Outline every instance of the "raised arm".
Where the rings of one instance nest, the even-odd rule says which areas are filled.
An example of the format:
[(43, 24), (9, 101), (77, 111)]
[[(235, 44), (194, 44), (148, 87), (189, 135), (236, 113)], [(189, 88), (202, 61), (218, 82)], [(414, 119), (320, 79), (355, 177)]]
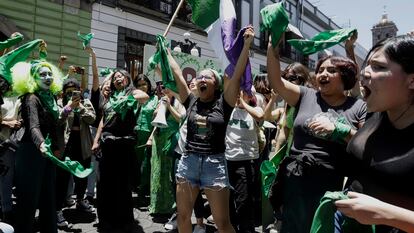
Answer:
[(295, 106), (300, 98), (300, 90), (299, 86), (285, 80), (281, 78), (279, 48), (272, 48), (271, 39), (269, 35), (269, 42), (267, 52), (267, 64), (268, 78), (271, 88), (275, 90), (290, 106)]
[(146, 102), (149, 98), (148, 94), (140, 90), (136, 89), (135, 89), (132, 94), (133, 94), (134, 98), (139, 102), (142, 104)]
[[(345, 46), (346, 56), (354, 62), (357, 66), (358, 68), (358, 64), (356, 60), (354, 49), (356, 40), (357, 40), (358, 34), (356, 31), (350, 38), (345, 41)], [(359, 97), (362, 96), (361, 94), (359, 82), (357, 81), (354, 87), (350, 90), (351, 96), (355, 97)], [(356, 69), (359, 70), (359, 69), (360, 68)], [(359, 73), (358, 71), (357, 74)]]
[(167, 51), (168, 59), (174, 77), (179, 93), (181, 103), (184, 103), (191, 92), (187, 85), (187, 84), (183, 76), (181, 69), (175, 60), (172, 56), (170, 50), (168, 49)]
[(91, 47), (86, 47), (85, 50), (87, 52), (90, 54), (92, 62), (92, 78), (93, 76), (92, 89), (93, 91), (97, 91), (99, 87), (99, 81), (98, 70), (96, 60), (96, 55), (94, 51)]
[(224, 92), (224, 98), (227, 103), (232, 106), (236, 106), (235, 105), (237, 101), (240, 89), (240, 80), (245, 70), (249, 54), (249, 50), (252, 42), (254, 38), (254, 31), (253, 27), (248, 27), (245, 32), (243, 36), (244, 38), (244, 45), (240, 55), (237, 62), (234, 73), (230, 80), (228, 80), (228, 84), (226, 84)]
[(256, 121), (261, 122), (264, 120), (264, 113), (262, 108), (260, 107), (253, 107), (249, 105), (249, 104), (245, 102), (243, 98), (244, 94), (242, 90), (240, 93), (240, 98), (239, 100), (242, 105), (245, 109)]

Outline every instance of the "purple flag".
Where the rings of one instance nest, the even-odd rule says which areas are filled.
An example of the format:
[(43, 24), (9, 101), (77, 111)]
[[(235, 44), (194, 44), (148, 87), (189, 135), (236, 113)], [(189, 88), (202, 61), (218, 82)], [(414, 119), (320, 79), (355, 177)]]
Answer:
[[(244, 45), (244, 40), (243, 35), (247, 27), (242, 28), (238, 33), (236, 38), (234, 38), (234, 34), (236, 27), (236, 17), (232, 18), (228, 18), (222, 21), (221, 30), (224, 51), (228, 60), (231, 63), (226, 67), (225, 71), (228, 75), (231, 78), (235, 70), (235, 67)], [(240, 86), (242, 90), (251, 95), (252, 79), (251, 70), (251, 66), (248, 58), (245, 70), (242, 77)]]

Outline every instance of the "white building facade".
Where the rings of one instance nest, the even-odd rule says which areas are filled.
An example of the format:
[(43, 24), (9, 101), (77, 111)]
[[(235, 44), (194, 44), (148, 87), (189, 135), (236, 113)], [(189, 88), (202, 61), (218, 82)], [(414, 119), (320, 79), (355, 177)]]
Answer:
[[(143, 71), (143, 45), (148, 44), (155, 45), (155, 35), (163, 33), (179, 1), (173, 0), (103, 0), (94, 2), (92, 13), (91, 32), (95, 33), (95, 38), (90, 42), (96, 53), (98, 68), (125, 68), (134, 75)], [(294, 61), (301, 62), (313, 70), (316, 62), (323, 54), (313, 54), (308, 57), (297, 52), (285, 41), (291, 38), (298, 38), (297, 28), (305, 38), (310, 38), (322, 31), (327, 30), (338, 29), (339, 27), (315, 7), (306, 0), (287, 0), (284, 5), (290, 16), (291, 32), (286, 33), (285, 39), (282, 43), (281, 53), (282, 67)], [(260, 24), (261, 20), (260, 9), (267, 5), (276, 2), (268, 0), (233, 0), (236, 10), (239, 28), (248, 24), (254, 25), (256, 34), (250, 60), (254, 73), (266, 72), (266, 59), (267, 33), (260, 32)], [(212, 59), (216, 58), (212, 46), (208, 43), (206, 34), (189, 21), (191, 10), (187, 4), (180, 12), (179, 17), (172, 26), (167, 36), (173, 48), (178, 41), (183, 41), (183, 33), (190, 31), (192, 41), (197, 43), (201, 57)], [(355, 50), (358, 63), (361, 64), (367, 52), (363, 47), (357, 44)], [(328, 49), (332, 54), (346, 55), (342, 44)]]

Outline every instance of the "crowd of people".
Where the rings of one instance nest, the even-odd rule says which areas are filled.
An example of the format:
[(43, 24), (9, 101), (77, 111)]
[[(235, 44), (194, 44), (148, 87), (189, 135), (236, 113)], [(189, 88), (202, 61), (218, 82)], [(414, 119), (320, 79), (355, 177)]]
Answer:
[[(84, 51), (91, 56), (93, 81), (90, 96), (84, 74), (80, 82), (75, 73), (83, 74), (82, 69), (71, 66), (67, 75), (62, 76), (63, 60), (57, 68), (47, 60), (46, 43), (39, 39), (22, 46), (31, 51), (39, 48), (39, 58), (31, 60), (24, 56), (9, 67), (1, 67), (11, 74), (12, 79), (7, 79), (7, 73), (1, 73), (2, 87), (1, 151), (2, 171), (0, 182), (2, 221), (11, 225), (0, 225), (0, 229), (10, 229), (12, 225), (17, 233), (32, 233), (37, 225), (40, 232), (54, 232), (69, 225), (62, 211), (68, 204), (76, 204), (76, 210), (90, 214), (97, 214), (99, 230), (103, 232), (131, 232), (135, 226), (134, 205), (148, 205), (151, 216), (169, 216), (168, 230), (177, 229), (182, 233), (205, 233), (203, 196), (205, 196), (218, 232), (254, 233), (260, 215), (261, 191), (260, 164), (284, 149), (269, 195), (277, 230), (284, 233), (322, 232), (314, 229), (316, 211), (327, 191), (336, 191), (345, 194), (342, 199), (333, 200), (335, 232), (343, 232), (344, 223), (351, 217), (362, 224), (375, 225), (375, 232), (414, 232), (414, 194), (409, 183), (414, 176), (414, 140), (410, 137), (414, 129), (414, 37), (410, 34), (381, 41), (370, 50), (361, 68), (356, 64), (352, 49), (356, 37), (346, 40), (347, 57), (329, 56), (320, 59), (313, 74), (301, 63), (290, 64), (282, 72), (278, 47), (269, 42), (267, 53), (267, 75), (257, 75), (251, 90), (240, 89), (255, 31), (250, 25), (243, 33), (243, 46), (232, 74), (219, 74), (215, 69), (203, 69), (192, 81), (185, 80), (182, 71), (168, 49), (167, 58), (177, 91), (166, 88), (161, 82), (154, 87), (149, 78), (142, 73), (132, 78), (126, 70), (114, 69), (105, 74), (98, 74), (95, 52), (88, 46)], [(63, 162), (69, 160), (76, 161), (84, 168), (91, 168), (95, 171), (85, 178), (58, 167), (51, 157)], [(191, 218), (194, 209), (197, 219), (193, 228)], [(133, 203), (132, 192), (137, 193), (139, 203)], [(152, 124), (154, 119), (159, 120), (162, 113), (163, 124)], [(262, 125), (264, 121), (275, 126), (267, 128)], [(4, 55), (19, 52), (20, 47)], [(157, 74), (161, 77), (162, 70), (157, 68)], [(16, 202), (13, 206), (13, 192)]]

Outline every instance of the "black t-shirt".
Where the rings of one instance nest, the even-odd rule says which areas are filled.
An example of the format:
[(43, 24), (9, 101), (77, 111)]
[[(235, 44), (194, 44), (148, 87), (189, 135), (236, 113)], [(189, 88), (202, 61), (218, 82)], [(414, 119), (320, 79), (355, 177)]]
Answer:
[[(187, 125), (188, 130), (186, 144), (186, 152), (207, 155), (224, 153), (225, 149), (225, 138), (226, 128), (233, 110), (233, 107), (228, 104), (224, 99), (223, 94), (219, 98), (211, 102), (205, 103), (201, 101), (191, 93), (184, 103), (185, 108), (186, 107), (188, 116)], [(192, 106), (191, 110), (188, 108)]]
[(383, 201), (414, 211), (414, 189), (412, 183), (414, 180), (414, 141), (413, 137), (414, 129), (414, 124), (402, 129), (395, 129), (390, 122), (386, 113), (375, 113), (356, 134), (349, 143), (347, 150), (351, 155), (352, 168), (349, 169), (350, 182), (355, 191), (362, 192), (377, 198)]
[(312, 155), (324, 168), (332, 169), (338, 167), (339, 159), (346, 155), (346, 145), (341, 143), (319, 138), (312, 135), (311, 131), (306, 127), (308, 121), (316, 115), (322, 113), (331, 112), (346, 119), (350, 123), (355, 130), (359, 124), (364, 122), (366, 114), (366, 104), (361, 100), (350, 97), (347, 97), (346, 101), (340, 106), (331, 106), (324, 101), (321, 96), (320, 93), (310, 88), (300, 86), (300, 100), (296, 106), (297, 112), (294, 123), (294, 134), (292, 147), (290, 152), (292, 156), (296, 156), (307, 153)]

